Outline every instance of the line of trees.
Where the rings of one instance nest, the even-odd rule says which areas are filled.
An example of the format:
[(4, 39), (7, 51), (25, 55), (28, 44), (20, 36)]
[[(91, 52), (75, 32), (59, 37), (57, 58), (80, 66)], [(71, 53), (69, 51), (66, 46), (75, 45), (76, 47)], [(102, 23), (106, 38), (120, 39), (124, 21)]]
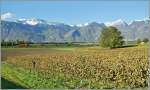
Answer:
[(17, 41), (11, 40), (8, 41), (2, 40), (1, 43), (2, 48), (3, 46), (6, 47), (12, 47), (16, 46), (21, 47), (25, 47), (29, 46), (29, 44), (30, 42), (25, 41), (21, 40), (23, 41), (19, 40), (15, 40)]
[(147, 43), (149, 42), (149, 39), (147, 38), (142, 39), (144, 40), (138, 39), (137, 38), (137, 42), (136, 40), (137, 44), (139, 44), (142, 42)]

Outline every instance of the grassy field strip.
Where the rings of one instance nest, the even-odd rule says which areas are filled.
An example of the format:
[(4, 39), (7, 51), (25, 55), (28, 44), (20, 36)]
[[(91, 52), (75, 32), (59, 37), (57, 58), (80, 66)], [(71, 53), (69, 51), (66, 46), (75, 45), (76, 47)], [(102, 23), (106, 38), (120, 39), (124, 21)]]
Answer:
[[(80, 80), (76, 78), (70, 77), (68, 76), (67, 78), (62, 75), (58, 75), (50, 76), (52, 77), (47, 79), (42, 77), (42, 74), (40, 77), (40, 74), (39, 76), (37, 72), (33, 71), (30, 72), (29, 70), (26, 70), (22, 68), (18, 68), (20, 69), (11, 66), (7, 64), (3, 64), (2, 67), (3, 68), (2, 71), (2, 77), (12, 81), (15, 83), (20, 85), (26, 88), (42, 88), (40, 89), (45, 88), (43, 89), (50, 88), (76, 88), (74, 87), (78, 88), (78, 86), (82, 86), (79, 84), (84, 84), (82, 83), (84, 82), (80, 83)], [(73, 78), (73, 81), (69, 81), (72, 80), (69, 78)]]
[(54, 52), (57, 53), (73, 52), (74, 52), (76, 48), (2, 48), (2, 52), (1, 50), (2, 54), (2, 61), (6, 60), (7, 57), (21, 56), (25, 56), (32, 55), (30, 56), (35, 55), (36, 56), (41, 55), (50, 54)]
[(8, 80), (20, 85), (26, 88), (27, 86), (24, 82), (23, 78), (25, 77), (22, 77), (20, 78), (21, 73), (16, 72), (16, 70), (11, 67), (6, 66), (8, 65), (3, 64), (2, 67), (2, 77)]

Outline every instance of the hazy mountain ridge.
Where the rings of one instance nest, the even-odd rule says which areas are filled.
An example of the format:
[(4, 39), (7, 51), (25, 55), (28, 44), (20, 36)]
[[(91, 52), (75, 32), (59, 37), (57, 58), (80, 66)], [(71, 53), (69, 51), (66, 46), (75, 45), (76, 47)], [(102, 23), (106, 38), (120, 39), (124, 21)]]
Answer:
[(103, 23), (99, 23), (95, 22), (87, 23), (83, 25), (74, 25), (74, 26), (61, 23), (58, 23), (48, 22), (44, 20), (38, 19), (23, 19), (14, 22), (10, 21), (1, 21), (1, 30), (2, 35), (1, 36), (2, 40), (22, 40), (36, 42), (98, 42), (99, 40), (100, 33), (102, 29), (108, 26), (114, 26), (118, 28), (122, 33), (123, 37), (124, 35), (125, 40), (135, 40), (139, 38), (143, 39), (144, 38), (149, 38), (150, 34), (150, 32), (149, 27), (150, 29), (149, 23), (150, 25), (149, 20), (134, 21), (128, 25), (125, 21), (119, 20), (105, 24)]

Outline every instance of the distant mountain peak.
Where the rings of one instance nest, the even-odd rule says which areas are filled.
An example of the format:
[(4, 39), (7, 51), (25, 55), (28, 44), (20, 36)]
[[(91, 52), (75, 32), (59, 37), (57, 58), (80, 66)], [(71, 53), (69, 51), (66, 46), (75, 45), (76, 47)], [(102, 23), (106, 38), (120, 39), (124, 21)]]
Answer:
[(92, 22), (90, 23), (88, 24), (90, 25), (104, 25), (104, 23)]
[(143, 19), (139, 20), (141, 19), (134, 20), (130, 22), (129, 21), (129, 25), (136, 23), (148, 23), (150, 20), (148, 17)]
[(120, 25), (127, 26), (128, 24), (124, 21), (122, 19), (118, 19), (118, 20), (110, 22), (106, 22), (106, 24), (105, 22), (106, 26), (116, 26)]
[(91, 22), (88, 24), (100, 24), (98, 23), (94, 21), (95, 22)]
[(134, 20), (128, 24), (131, 25), (129, 26), (134, 25), (135, 26), (136, 24), (136, 26), (145, 24), (145, 21), (141, 20)]
[(74, 26), (81, 27), (82, 27), (94, 25), (100, 25), (104, 23), (91, 22), (87, 22), (89, 23), (79, 24), (78, 24)]
[(81, 27), (89, 25), (89, 23), (85, 23), (83, 24), (78, 24), (74, 26), (76, 26)]

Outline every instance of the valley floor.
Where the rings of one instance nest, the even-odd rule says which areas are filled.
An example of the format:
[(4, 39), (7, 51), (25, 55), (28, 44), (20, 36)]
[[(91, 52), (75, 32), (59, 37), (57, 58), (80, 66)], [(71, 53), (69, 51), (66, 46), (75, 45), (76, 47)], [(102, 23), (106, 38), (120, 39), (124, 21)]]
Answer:
[(137, 47), (132, 47), (113, 49), (105, 49), (98, 47), (82, 47), (66, 48), (68, 47), (62, 48), (2, 48), (2, 88), (30, 88), (40, 89), (47, 88), (61, 88), (66, 89), (64, 88), (74, 89), (81, 88), (86, 89), (84, 88), (95, 89), (102, 89), (125, 88), (123, 89), (132, 88), (140, 88), (142, 90), (146, 90), (148, 85), (148, 46), (135, 46)]

